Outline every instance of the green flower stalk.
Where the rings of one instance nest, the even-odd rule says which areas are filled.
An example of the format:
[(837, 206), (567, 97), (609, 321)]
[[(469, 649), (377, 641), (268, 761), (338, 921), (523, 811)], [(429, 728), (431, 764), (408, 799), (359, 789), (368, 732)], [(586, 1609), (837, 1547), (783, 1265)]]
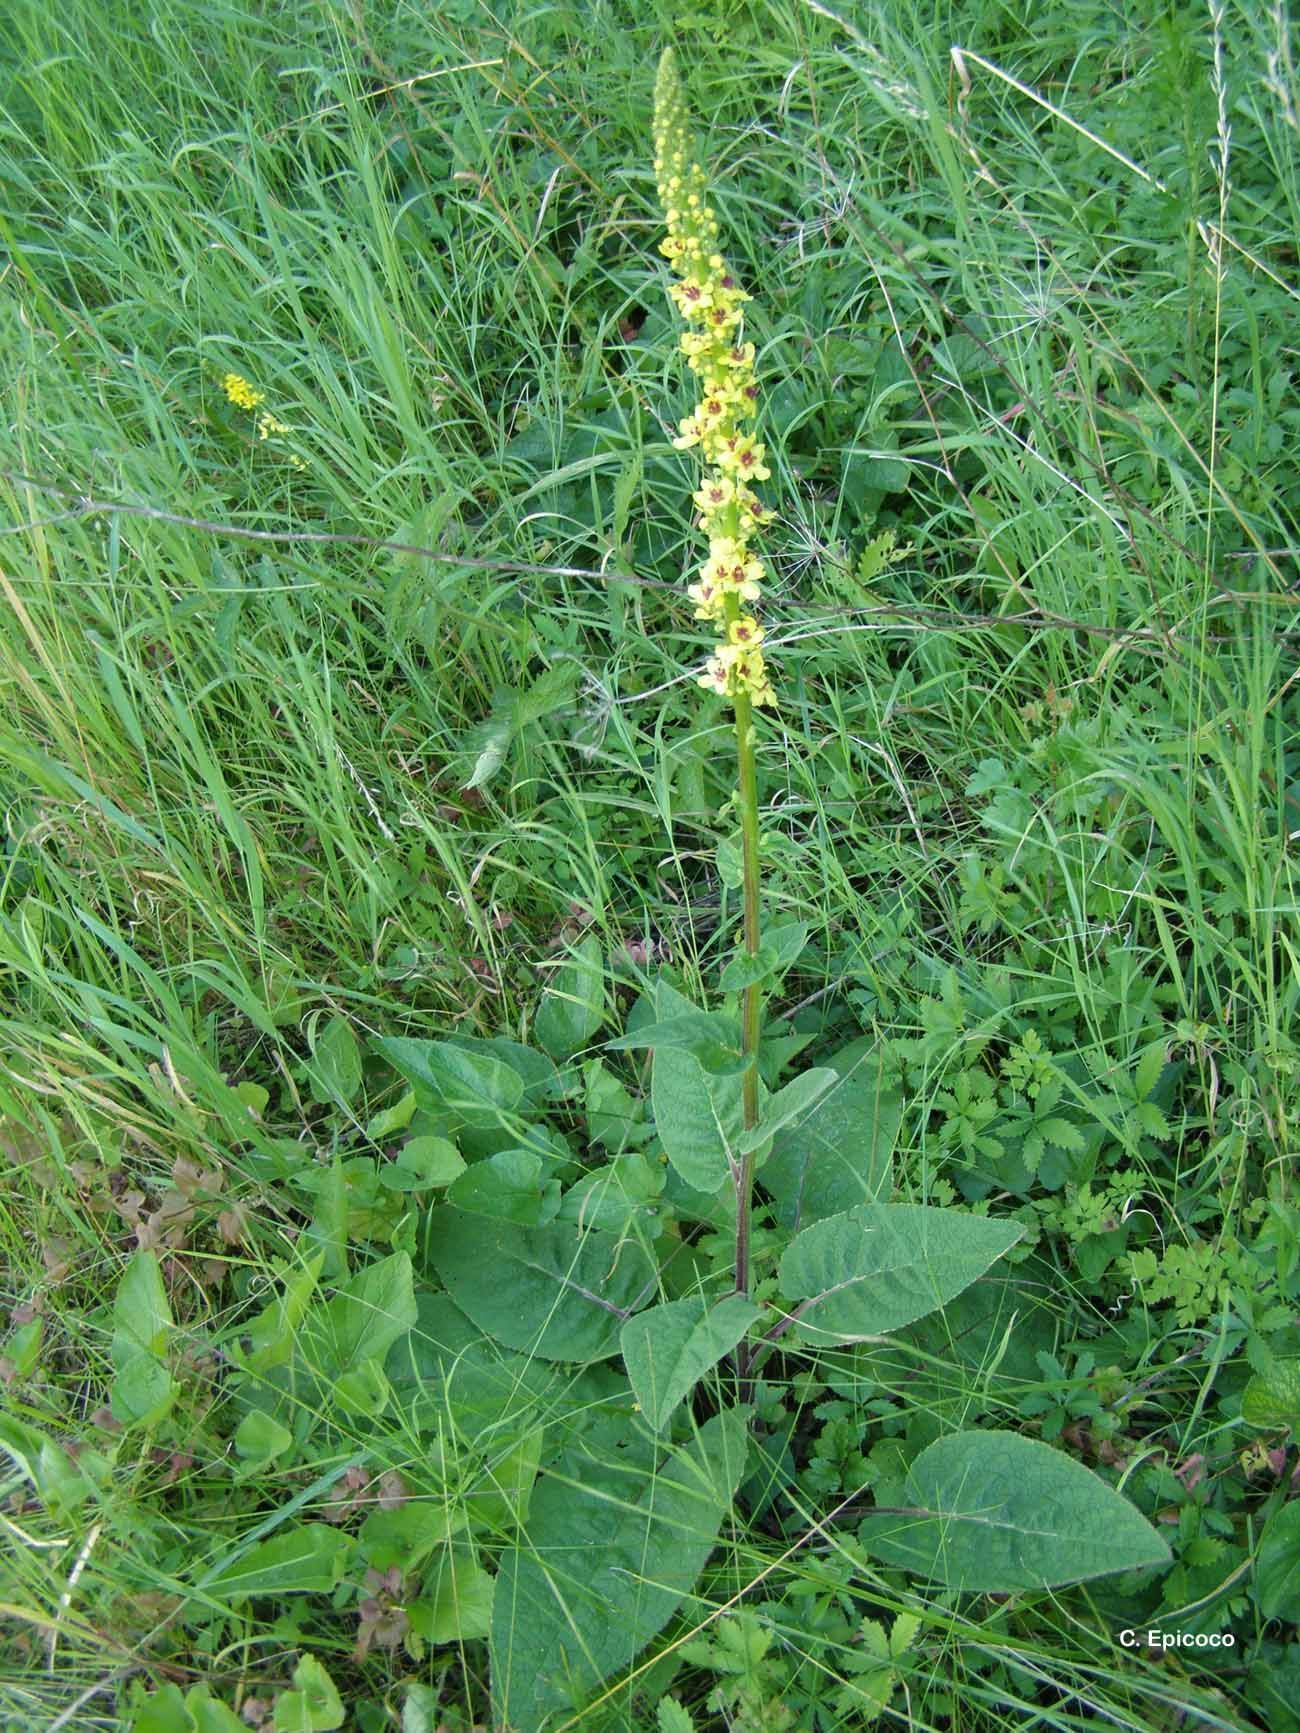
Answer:
[[(679, 449), (699, 448), (706, 468), (693, 498), (709, 552), (689, 590), (696, 618), (714, 624), (720, 640), (699, 678), (699, 684), (731, 700), (735, 711), (742, 846), (744, 946), (751, 958), (759, 951), (759, 827), (753, 720), (755, 707), (776, 704), (762, 649), (763, 629), (755, 614), (766, 569), (750, 548), (750, 537), (775, 517), (753, 491), (752, 484), (769, 478), (764, 446), (744, 427), (756, 414), (755, 346), (743, 336), (743, 306), (750, 298), (739, 286), (718, 248), (719, 227), (708, 197), (708, 176), (698, 160), (672, 49), (661, 57), (655, 92), (655, 170), (668, 232), (659, 245), (678, 278), (668, 290), (687, 327), (680, 346), (699, 384), (701, 398), (672, 443)], [(757, 1062), (762, 991), (756, 980), (742, 995), (743, 1109), (745, 1128), (752, 1131), (759, 1119)], [(737, 1181), (736, 1290), (747, 1295), (750, 1285), (750, 1222), (754, 1157), (743, 1156)]]

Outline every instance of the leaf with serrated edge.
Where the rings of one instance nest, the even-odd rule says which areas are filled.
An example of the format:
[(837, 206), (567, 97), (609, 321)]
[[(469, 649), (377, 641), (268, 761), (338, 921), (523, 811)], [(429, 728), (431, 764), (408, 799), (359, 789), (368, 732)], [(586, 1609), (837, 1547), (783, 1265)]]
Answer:
[(761, 1315), (762, 1308), (742, 1295), (731, 1295), (711, 1306), (703, 1297), (690, 1297), (650, 1308), (627, 1321), (621, 1330), (620, 1345), (629, 1379), (647, 1421), (657, 1431), (662, 1431), (681, 1401), (705, 1374), (736, 1346), (751, 1324)]
[(1017, 1433), (996, 1431), (955, 1434), (930, 1445), (910, 1464), (902, 1502), (916, 1509), (867, 1517), (859, 1534), (874, 1559), (958, 1589), (991, 1593), (1058, 1586), (1114, 1573), (1159, 1566), (1170, 1559), (1166, 1543), (1133, 1505), (1091, 1470), (1050, 1446)]
[(549, 1724), (552, 1713), (579, 1705), (606, 1677), (625, 1664), (663, 1628), (703, 1568), (745, 1469), (747, 1414), (733, 1409), (706, 1421), (691, 1444), (669, 1452), (656, 1474), (627, 1473), (627, 1492), (617, 1497), (581, 1483), (579, 1458), (566, 1473), (564, 1459), (535, 1489), (527, 1527), (527, 1544), (504, 1552), (497, 1578), (491, 1648), (494, 1724), (533, 1731)]
[(866, 1204), (805, 1229), (787, 1247), (779, 1266), (779, 1291), (802, 1340), (818, 1344), (845, 1343), (897, 1330), (941, 1306), (973, 1282), (1024, 1234), (1020, 1223), (980, 1218), (962, 1211), (903, 1204)]

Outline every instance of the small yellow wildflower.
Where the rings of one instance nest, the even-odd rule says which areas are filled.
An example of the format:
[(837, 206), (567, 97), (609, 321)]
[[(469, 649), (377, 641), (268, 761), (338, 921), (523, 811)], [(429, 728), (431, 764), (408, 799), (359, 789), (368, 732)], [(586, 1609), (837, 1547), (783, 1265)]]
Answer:
[(709, 538), (709, 555), (688, 591), (697, 619), (713, 622), (722, 640), (699, 677), (699, 684), (731, 700), (744, 697), (757, 706), (776, 702), (760, 649), (764, 628), (745, 610), (759, 599), (766, 568), (750, 551), (747, 538), (776, 515), (763, 506), (748, 484), (770, 478), (763, 444), (741, 428), (756, 411), (759, 396), (753, 373), (756, 346), (743, 338), (744, 305), (750, 298), (730, 272), (719, 246), (719, 225), (708, 198), (707, 176), (696, 155), (673, 55), (669, 50), (661, 60), (655, 95), (655, 173), (668, 232), (658, 247), (679, 279), (667, 291), (687, 326), (679, 345), (701, 389), (695, 410), (681, 421), (672, 443), (679, 451), (699, 447), (707, 470), (693, 497), (700, 527)]
[(257, 390), (242, 376), (233, 372), (227, 372), (223, 378), (222, 385), (229, 401), (238, 407), (251, 411), (264, 401), (265, 393)]

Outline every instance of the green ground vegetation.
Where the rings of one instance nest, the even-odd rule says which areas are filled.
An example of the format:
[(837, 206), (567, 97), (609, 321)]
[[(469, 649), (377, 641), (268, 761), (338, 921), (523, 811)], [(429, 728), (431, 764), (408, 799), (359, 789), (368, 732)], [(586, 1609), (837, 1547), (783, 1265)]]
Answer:
[[(528, 1124), (528, 1162), (492, 1169), (493, 1209), (593, 1227), (633, 1255), (666, 1195), (645, 1052), (607, 1046), (666, 988), (715, 1004), (741, 912), (730, 710), (694, 684), (709, 639), (689, 607), (691, 457), (670, 444), (690, 401), (662, 259), (649, 134), (655, 61), (671, 39), (709, 156), (728, 255), (748, 289), (770, 467), (766, 647), (781, 705), (758, 729), (765, 919), (808, 929), (770, 1007), (788, 1064), (854, 1052), (874, 1079), (871, 1159), (901, 1203), (960, 1206), (1023, 1230), (1010, 1254), (952, 1305), (875, 1343), (781, 1342), (780, 1376), (757, 1378), (745, 1479), (674, 1597), (681, 1547), (624, 1553), (606, 1603), (634, 1634), (650, 1583), (672, 1603), (633, 1653), (592, 1653), (593, 1687), (547, 1730), (1253, 1728), (1300, 1733), (1300, 1372), (1298, 714), (1300, 79), (1285, 6), (1051, 0), (568, 2), (9, 0), (0, 52), (0, 813), (0, 1281), (0, 1723), (12, 1729), (433, 1731), (494, 1724), (490, 1661), (538, 1640), (521, 1607), (567, 1477), (591, 1524), (685, 1499), (693, 1463), (728, 1455), (724, 1364), (678, 1414), (668, 1457), (604, 1359), (561, 1361), (481, 1326), (531, 1273), (492, 1259), (488, 1123), (445, 1115), (449, 1070)], [(989, 1593), (920, 1585), (868, 1538), (918, 1454), (961, 1426), (1011, 1432), (1095, 1470), (1165, 1538), (1169, 1563), (1065, 1589)], [(782, 1233), (819, 1211), (815, 1165), (796, 1189), (760, 1172), (753, 1250), (760, 1297)], [(454, 1186), (480, 1238), (447, 1240), (445, 1193)], [(443, 1070), (407, 1088), (431, 1040)], [(704, 1271), (726, 1227), (688, 1247)]]

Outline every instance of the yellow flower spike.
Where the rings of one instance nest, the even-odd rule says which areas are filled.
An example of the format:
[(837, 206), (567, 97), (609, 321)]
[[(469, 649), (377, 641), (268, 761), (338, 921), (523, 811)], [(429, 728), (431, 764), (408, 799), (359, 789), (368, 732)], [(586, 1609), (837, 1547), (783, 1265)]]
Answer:
[(221, 383), (229, 402), (238, 407), (251, 411), (264, 401), (265, 393), (257, 390), (242, 376), (233, 372), (229, 372), (224, 375)]

